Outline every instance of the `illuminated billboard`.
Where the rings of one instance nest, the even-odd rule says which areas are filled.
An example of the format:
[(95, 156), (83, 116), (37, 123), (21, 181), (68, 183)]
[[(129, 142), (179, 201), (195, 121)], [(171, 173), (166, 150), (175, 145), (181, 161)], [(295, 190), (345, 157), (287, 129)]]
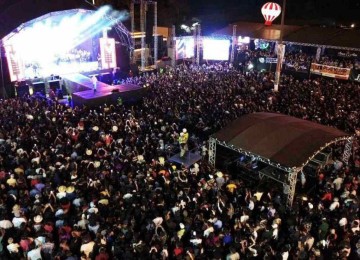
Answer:
[(203, 41), (203, 59), (208, 60), (227, 60), (229, 59), (230, 47), (230, 40), (224, 39), (223, 39), (204, 38)]
[(189, 37), (185, 37), (177, 38), (176, 41), (176, 59), (186, 59), (193, 58), (195, 55), (195, 47), (194, 38), (190, 36)]

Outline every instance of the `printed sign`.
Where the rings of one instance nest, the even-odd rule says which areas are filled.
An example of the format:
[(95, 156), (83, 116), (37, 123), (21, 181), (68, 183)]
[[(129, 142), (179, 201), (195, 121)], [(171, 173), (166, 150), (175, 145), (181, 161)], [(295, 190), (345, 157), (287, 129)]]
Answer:
[(338, 67), (330, 66), (314, 63), (312, 63), (311, 66), (310, 72), (314, 74), (322, 75), (322, 76), (335, 78), (338, 79), (348, 80), (350, 76), (350, 73), (351, 69), (347, 68), (342, 68)]

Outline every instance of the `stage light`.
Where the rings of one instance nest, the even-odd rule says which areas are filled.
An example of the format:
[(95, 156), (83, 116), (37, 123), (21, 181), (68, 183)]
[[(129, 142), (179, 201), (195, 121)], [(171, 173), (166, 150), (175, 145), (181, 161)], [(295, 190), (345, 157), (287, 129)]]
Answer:
[(201, 24), (198, 22), (196, 22), (192, 24), (191, 29), (191, 30), (195, 30), (197, 28), (195, 27)]
[(248, 66), (248, 70), (250, 70), (254, 68), (254, 66), (251, 62)]
[(191, 32), (191, 28), (188, 26), (184, 24), (183, 23), (180, 27), (181, 29), (188, 33), (190, 33)]
[(355, 24), (353, 22), (351, 25), (351, 28), (355, 28)]

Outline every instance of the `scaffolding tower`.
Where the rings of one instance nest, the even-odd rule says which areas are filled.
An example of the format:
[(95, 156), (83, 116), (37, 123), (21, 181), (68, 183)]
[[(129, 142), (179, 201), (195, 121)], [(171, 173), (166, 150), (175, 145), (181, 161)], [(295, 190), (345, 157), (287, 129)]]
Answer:
[(175, 67), (176, 65), (176, 32), (175, 25), (172, 26), (171, 37), (171, 42), (172, 52), (171, 63), (172, 67)]
[(237, 26), (238, 25), (233, 25), (233, 30), (232, 41), (231, 54), (230, 59), (230, 63), (233, 63), (234, 61), (235, 52), (236, 42)]
[(202, 44), (201, 31), (201, 25), (199, 24), (197, 24), (195, 28), (196, 28), (195, 30), (197, 34), (197, 39), (196, 43), (197, 47), (196, 59), (196, 63), (199, 67), (200, 63), (200, 49)]
[[(135, 22), (135, 4), (140, 5), (140, 31), (145, 34), (141, 36), (141, 70), (144, 70), (147, 65), (147, 62), (145, 54), (146, 42), (146, 18), (149, 4), (154, 6), (154, 27), (153, 31), (154, 49), (154, 65), (156, 69), (156, 67), (158, 56), (158, 33), (157, 29), (158, 25), (157, 21), (157, 2), (150, 0), (132, 0), (130, 9), (131, 21), (131, 27), (132, 39), (134, 42)], [(130, 53), (133, 62), (135, 62), (133, 53)]]

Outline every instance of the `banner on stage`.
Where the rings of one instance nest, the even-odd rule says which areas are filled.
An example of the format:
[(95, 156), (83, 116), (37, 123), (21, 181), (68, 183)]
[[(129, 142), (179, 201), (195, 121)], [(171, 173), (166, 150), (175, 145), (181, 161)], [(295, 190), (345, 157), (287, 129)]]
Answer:
[(113, 38), (100, 38), (100, 47), (101, 61), (102, 69), (116, 68), (117, 67), (116, 58), (115, 39)]
[(12, 45), (4, 45), (6, 53), (7, 61), (9, 65), (8, 68), (9, 68), (10, 78), (12, 82), (16, 81), (20, 81), (24, 79), (25, 77), (25, 73), (24, 66), (23, 62), (21, 58), (21, 54), (18, 52), (16, 50)]
[(327, 77), (330, 77), (338, 79), (348, 80), (350, 76), (351, 69), (324, 65), (315, 63), (312, 63), (311, 66), (310, 71), (312, 74), (316, 74)]

